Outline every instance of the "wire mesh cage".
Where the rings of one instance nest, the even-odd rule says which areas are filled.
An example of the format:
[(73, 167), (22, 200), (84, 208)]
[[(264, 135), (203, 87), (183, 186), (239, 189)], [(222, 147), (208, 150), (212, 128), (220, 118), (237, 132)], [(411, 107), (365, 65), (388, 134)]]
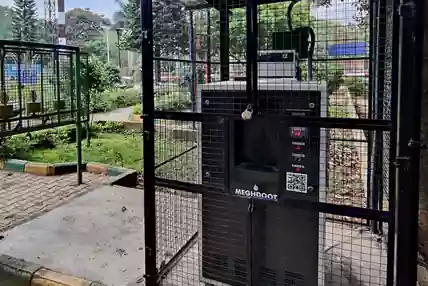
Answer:
[(393, 120), (392, 72), (392, 34), (396, 32), (392, 1), (315, 3), (307, 1), (278, 2), (233, 0), (198, 2), (143, 1), (142, 8), (143, 34), (150, 32), (143, 40), (143, 82), (144, 86), (143, 115), (145, 134), (145, 169), (144, 178), (146, 218), (146, 241), (147, 285), (330, 285), (392, 285), (394, 260), (391, 250), (394, 244), (393, 217), (395, 183), (392, 169), (395, 155), (391, 144), (395, 137), (391, 124)]
[(80, 93), (83, 88), (85, 76), (81, 71), (81, 65), (87, 60), (87, 55), (81, 54), (78, 48), (8, 41), (0, 41), (1, 79), (1, 130), (0, 134), (4, 136), (41, 129), (45, 129), (77, 122), (77, 113), (81, 114), (81, 123), (89, 120), (89, 112), (86, 108), (89, 94), (85, 91), (83, 98)]

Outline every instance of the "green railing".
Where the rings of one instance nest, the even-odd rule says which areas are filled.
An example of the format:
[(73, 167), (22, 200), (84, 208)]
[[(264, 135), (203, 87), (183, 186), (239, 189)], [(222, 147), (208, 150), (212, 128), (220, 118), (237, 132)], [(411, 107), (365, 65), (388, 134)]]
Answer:
[(89, 121), (89, 95), (84, 91), (85, 76), (82, 67), (87, 60), (87, 55), (80, 52), (79, 48), (75, 47), (7, 41), (0, 40), (0, 64), (1, 68), (0, 107), (0, 137), (10, 136), (15, 134), (82, 122)]
[[(77, 131), (77, 161), (81, 163), (81, 130), (82, 124), (88, 124), (90, 118), (89, 109), (90, 96), (86, 89), (86, 67), (88, 60), (88, 55), (81, 52), (78, 47), (43, 44), (0, 40), (0, 139), (17, 134), (68, 125), (75, 124)], [(78, 182), (81, 183), (81, 169), (78, 168)]]

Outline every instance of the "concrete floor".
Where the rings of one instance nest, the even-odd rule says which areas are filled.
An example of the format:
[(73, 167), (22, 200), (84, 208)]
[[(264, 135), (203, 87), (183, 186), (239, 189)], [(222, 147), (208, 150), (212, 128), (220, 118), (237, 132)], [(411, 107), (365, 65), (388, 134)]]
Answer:
[[(137, 286), (145, 284), (143, 278), (144, 268), (143, 191), (115, 186), (103, 186), (80, 197), (31, 221), (16, 227), (4, 233), (5, 237), (0, 243), (0, 253), (23, 259), (69, 274), (104, 283), (109, 286)], [(386, 249), (369, 233), (350, 228), (346, 224), (327, 222), (325, 230), (326, 244), (325, 269), (319, 270), (332, 277), (324, 286), (346, 286), (357, 285), (378, 286), (385, 285), (386, 263)], [(157, 236), (158, 244), (158, 259), (168, 261), (163, 252), (175, 253), (197, 229), (197, 225), (200, 218), (195, 204), (197, 197), (184, 197), (174, 193), (159, 192), (157, 196)], [(200, 246), (197, 242), (167, 276), (161, 285), (176, 286), (202, 286), (199, 275)]]
[(141, 279), (144, 269), (143, 193), (135, 189), (131, 189), (120, 187), (104, 186), (69, 203), (39, 217), (6, 232), (4, 239), (0, 241), (0, 252), (17, 258), (21, 258), (69, 274), (100, 282), (113, 286), (136, 285)]

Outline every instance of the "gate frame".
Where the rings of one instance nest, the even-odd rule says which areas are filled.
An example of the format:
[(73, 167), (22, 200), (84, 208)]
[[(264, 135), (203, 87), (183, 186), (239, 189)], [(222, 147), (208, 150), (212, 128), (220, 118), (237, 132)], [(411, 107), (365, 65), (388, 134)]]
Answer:
[[(388, 239), (387, 285), (407, 286), (416, 285), (417, 255), (418, 207), (420, 139), (420, 123), (421, 81), (423, 41), (423, 13), (424, 2), (420, 0), (390, 0), (393, 4), (392, 72), (391, 103), (391, 121), (380, 118), (354, 119), (340, 118), (317, 118), (303, 119), (298, 117), (282, 116), (293, 124), (304, 126), (317, 126), (321, 128), (333, 128), (362, 129), (381, 132), (391, 131), (390, 174), (389, 178), (390, 186), (389, 212), (375, 207), (378, 202), (373, 199), (370, 209), (327, 203), (314, 203), (297, 200), (291, 200), (284, 205), (292, 206), (319, 212), (362, 218), (378, 223), (389, 222)], [(156, 185), (200, 194), (209, 191), (216, 191), (211, 187), (155, 177), (155, 156), (154, 119), (163, 119), (201, 122), (216, 117), (196, 113), (160, 112), (154, 110), (153, 58), (153, 20), (151, 0), (139, 0), (142, 29), (142, 42), (141, 51), (144, 55), (142, 63), (143, 97), (143, 114), (144, 168), (145, 268), (146, 285), (157, 286), (159, 275), (156, 265), (156, 220), (155, 193)], [(247, 84), (248, 98), (257, 108), (257, 64), (256, 60), (257, 48), (253, 43), (257, 36), (257, 29), (253, 29), (257, 22), (257, 6), (252, 0), (247, 1)], [(229, 57), (225, 55), (229, 45), (227, 21), (221, 21), (220, 30), (221, 48), (220, 58), (221, 66), (221, 80), (229, 80)], [(220, 13), (220, 20), (227, 18), (227, 13)], [(373, 99), (373, 104), (381, 99)], [(378, 228), (374, 225), (374, 231)]]
[(395, 262), (395, 281), (397, 286), (416, 285), (417, 281), (418, 228), (419, 189), (420, 181), (420, 157), (421, 143), (420, 139), (421, 133), (421, 111), (422, 87), (424, 23), (424, 0), (409, 0), (394, 0), (397, 9), (395, 15), (400, 24), (398, 32), (398, 48), (395, 56), (398, 62), (397, 89), (393, 89), (396, 93), (397, 118), (394, 118), (396, 129), (392, 131), (397, 133), (396, 159), (395, 161), (397, 180), (395, 203), (395, 241), (396, 245)]

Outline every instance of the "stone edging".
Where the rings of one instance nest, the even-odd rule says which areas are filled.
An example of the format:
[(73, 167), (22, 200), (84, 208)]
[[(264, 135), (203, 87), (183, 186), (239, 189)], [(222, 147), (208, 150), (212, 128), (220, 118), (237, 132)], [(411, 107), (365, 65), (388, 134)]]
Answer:
[(0, 286), (11, 286), (106, 286), (99, 282), (90, 281), (82, 278), (75, 277), (52, 270), (43, 267), (43, 266), (5, 255), (0, 255)]
[[(27, 161), (23, 160), (13, 159), (8, 159), (0, 162), (0, 170), (7, 170), (11, 171), (28, 173), (36, 175), (47, 176), (63, 175), (76, 172), (77, 163), (73, 162), (67, 163), (59, 163), (55, 164), (32, 162)], [(133, 170), (128, 169), (119, 167), (115, 167), (108, 165), (97, 163), (90, 162), (83, 164), (83, 170), (90, 173), (101, 174), (109, 176), (118, 176), (123, 174), (132, 172)]]

